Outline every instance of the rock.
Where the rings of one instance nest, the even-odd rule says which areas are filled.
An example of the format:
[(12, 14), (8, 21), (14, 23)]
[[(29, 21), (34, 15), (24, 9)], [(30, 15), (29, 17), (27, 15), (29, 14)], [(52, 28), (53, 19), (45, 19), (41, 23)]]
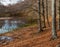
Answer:
[(0, 43), (2, 44), (6, 44), (11, 41), (13, 40), (13, 38), (6, 36), (0, 36)]

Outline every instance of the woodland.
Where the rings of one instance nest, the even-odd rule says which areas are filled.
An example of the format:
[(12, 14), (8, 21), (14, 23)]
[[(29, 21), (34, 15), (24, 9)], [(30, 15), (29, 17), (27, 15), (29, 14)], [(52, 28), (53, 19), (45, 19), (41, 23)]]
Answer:
[[(8, 4), (8, 6), (6, 6), (1, 3), (0, 4), (0, 22), (3, 20), (9, 19), (7, 20), (9, 21), (5, 22), (6, 24), (9, 23), (13, 18), (13, 20), (17, 20), (18, 22), (19, 19), (23, 22), (18, 24), (21, 24), (19, 25), (17, 24), (19, 27), (12, 30), (9, 30), (12, 32), (8, 32), (1, 34), (0, 35), (0, 47), (60, 47), (60, 0), (24, 0), (21, 2), (22, 1), (18, 1), (18, 3), (11, 5), (12, 4)], [(4, 24), (0, 23), (0, 26)], [(12, 1), (10, 0), (9, 0), (10, 2)], [(24, 21), (26, 23), (23, 23)], [(6, 27), (8, 27), (7, 25)]]

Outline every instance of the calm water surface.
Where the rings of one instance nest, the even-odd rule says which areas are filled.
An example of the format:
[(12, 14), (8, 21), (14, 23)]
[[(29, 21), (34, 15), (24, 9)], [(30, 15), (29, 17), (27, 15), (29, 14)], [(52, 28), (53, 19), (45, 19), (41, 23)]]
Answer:
[(13, 30), (18, 28), (20, 24), (24, 24), (25, 23), (20, 20), (3, 20), (1, 21), (0, 22), (0, 34), (3, 33), (13, 31)]

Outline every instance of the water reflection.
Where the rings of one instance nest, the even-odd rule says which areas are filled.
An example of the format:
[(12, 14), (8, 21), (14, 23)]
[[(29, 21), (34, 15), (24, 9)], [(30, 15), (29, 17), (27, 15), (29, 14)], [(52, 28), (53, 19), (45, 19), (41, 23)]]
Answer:
[(0, 29), (0, 33), (4, 33), (9, 31), (13, 31), (11, 30), (18, 28), (17, 21), (13, 21), (5, 20), (4, 22), (4, 26), (3, 24), (2, 27)]

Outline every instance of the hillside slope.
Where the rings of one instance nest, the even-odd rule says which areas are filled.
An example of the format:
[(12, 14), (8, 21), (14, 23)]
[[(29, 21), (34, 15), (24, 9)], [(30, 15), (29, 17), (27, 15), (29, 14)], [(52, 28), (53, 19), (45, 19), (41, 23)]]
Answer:
[[(58, 39), (52, 40), (51, 37), (51, 27), (47, 28), (42, 32), (38, 33), (38, 30), (37, 25), (35, 25), (33, 26), (25, 27), (21, 29), (19, 29), (9, 33), (2, 34), (2, 36), (9, 36), (14, 38), (15, 39), (11, 42), (4, 44), (5, 43), (0, 44), (1, 47), (54, 47), (59, 44), (60, 44), (60, 31), (58, 31)], [(0, 36), (1, 36), (1, 35), (0, 34)]]
[[(12, 32), (5, 33), (0, 35), (1, 36), (8, 36), (13, 38), (13, 41), (6, 43), (6, 41), (3, 41), (3, 43), (0, 43), (0, 47), (56, 47), (56, 45), (60, 45), (60, 31), (57, 31), (58, 37), (57, 39), (53, 40), (51, 39), (52, 35), (50, 34), (52, 34), (51, 30), (52, 30), (50, 26), (49, 28), (47, 24), (46, 27), (48, 28), (43, 29), (45, 30), (39, 33), (38, 32), (38, 26), (36, 25), (34, 25), (32, 26), (25, 27), (20, 29), (20, 28), (15, 30)], [(49, 21), (53, 20), (51, 19), (51, 17)], [(50, 21), (50, 23), (51, 23), (51, 22)]]

